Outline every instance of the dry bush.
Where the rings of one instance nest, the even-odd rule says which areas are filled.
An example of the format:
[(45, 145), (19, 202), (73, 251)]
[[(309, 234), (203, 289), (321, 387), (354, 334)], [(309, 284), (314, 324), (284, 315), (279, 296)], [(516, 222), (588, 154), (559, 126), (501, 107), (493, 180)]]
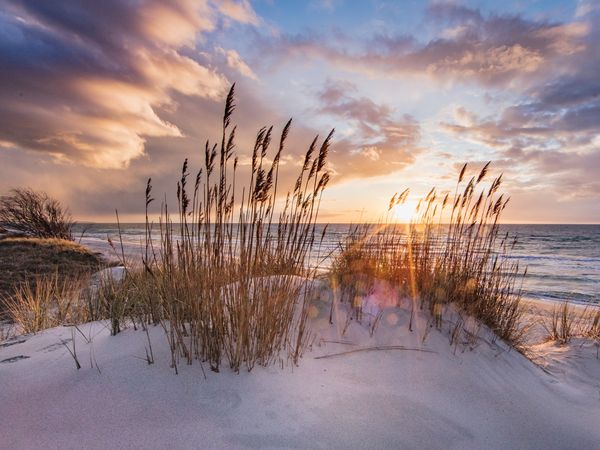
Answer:
[(55, 238), (73, 240), (72, 229), (74, 223), (68, 210), (61, 205), (59, 201), (50, 197), (45, 193), (32, 190), (19, 188), (13, 190), (7, 195), (0, 197), (0, 222), (3, 226), (26, 234), (30, 236), (42, 238)]
[[(249, 180), (240, 187), (237, 173), (238, 161), (234, 153), (235, 128), (230, 122), (234, 107), (233, 86), (226, 101), (220, 145), (205, 144), (204, 167), (193, 177), (193, 188), (188, 187), (189, 175), (188, 160), (184, 161), (177, 187), (177, 214), (174, 222), (166, 203), (161, 204), (161, 217), (156, 231), (146, 215), (146, 238), (142, 269), (128, 268), (125, 280), (120, 284), (110, 283), (100, 290), (104, 313), (108, 312), (116, 333), (125, 319), (138, 324), (159, 323), (164, 327), (172, 354), (172, 365), (177, 369), (181, 357), (190, 365), (194, 359), (208, 362), (212, 370), (218, 371), (224, 360), (235, 370), (283, 361), (282, 353), (296, 363), (307, 343), (309, 335), (307, 331), (306, 299), (310, 292), (315, 271), (306, 265), (316, 239), (315, 229), (322, 193), (330, 178), (325, 166), (332, 133), (319, 145), (316, 137), (307, 151), (299, 174), (280, 211), (275, 213), (279, 175), (279, 164), (291, 123), (285, 125), (274, 153), (269, 157), (273, 127), (259, 129), (254, 146)], [(153, 199), (150, 179), (146, 191), (146, 212)]]
[[(520, 271), (518, 263), (510, 259), (510, 253), (517, 240), (500, 233), (500, 217), (508, 202), (504, 194), (497, 195), (501, 182), (501, 175), (486, 184), (488, 164), (464, 185), (464, 176), (468, 165), (463, 166), (454, 193), (438, 194), (435, 188), (419, 201), (415, 214), (416, 218), (407, 226), (393, 222), (390, 218), (376, 225), (366, 225), (351, 232), (347, 241), (341, 244), (341, 251), (335, 258), (332, 268), (337, 279), (357, 279), (356, 267), (370, 278), (382, 278), (394, 283), (412, 300), (413, 307), (429, 307), (439, 326), (442, 322), (441, 313), (443, 304), (452, 303), (490, 327), (499, 337), (517, 347), (523, 343), (525, 328), (521, 325), (520, 282), (525, 273)], [(393, 196), (389, 204), (389, 212), (406, 201), (408, 190)]]

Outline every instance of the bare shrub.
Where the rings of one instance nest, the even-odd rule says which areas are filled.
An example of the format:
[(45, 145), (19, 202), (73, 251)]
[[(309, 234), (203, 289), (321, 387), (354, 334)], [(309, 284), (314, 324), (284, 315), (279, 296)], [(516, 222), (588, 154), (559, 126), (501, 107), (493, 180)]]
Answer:
[(74, 223), (68, 210), (61, 205), (59, 201), (50, 197), (45, 193), (27, 189), (18, 188), (13, 190), (7, 195), (0, 197), (0, 223), (5, 227), (19, 231), (31, 236), (43, 238), (56, 238), (72, 240), (72, 227)]

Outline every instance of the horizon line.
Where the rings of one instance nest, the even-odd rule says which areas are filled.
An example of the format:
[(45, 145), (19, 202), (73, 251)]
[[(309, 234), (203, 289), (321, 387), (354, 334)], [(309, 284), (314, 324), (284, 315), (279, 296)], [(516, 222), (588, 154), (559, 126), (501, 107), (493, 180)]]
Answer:
[[(521, 225), (525, 226), (530, 225), (563, 225), (582, 226), (589, 225), (591, 226), (600, 225), (600, 222), (578, 222), (574, 223), (556, 222), (504, 222), (499, 224), (500, 226), (507, 225)], [(344, 222), (316, 222), (317, 225), (379, 225), (383, 223), (399, 225), (410, 225), (412, 222), (378, 222), (376, 221), (372, 222), (368, 221), (360, 222), (346, 221)], [(81, 224), (89, 225), (92, 224), (106, 224), (117, 225), (116, 221), (82, 221), (74, 221), (74, 225)], [(122, 221), (120, 225), (129, 224), (145, 224), (145, 221), (136, 222)], [(151, 221), (150, 224), (158, 224), (158, 221)], [(449, 223), (441, 223), (441, 225), (449, 225)], [(275, 220), (272, 224), (279, 224)], [(171, 222), (174, 224), (178, 224), (181, 222)], [(240, 222), (235, 222), (233, 223), (237, 224)]]

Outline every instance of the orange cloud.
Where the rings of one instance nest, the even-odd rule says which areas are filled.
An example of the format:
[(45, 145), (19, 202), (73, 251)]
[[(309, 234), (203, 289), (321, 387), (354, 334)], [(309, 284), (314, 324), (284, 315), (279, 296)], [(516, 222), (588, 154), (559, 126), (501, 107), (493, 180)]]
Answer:
[[(194, 47), (198, 34), (213, 29), (220, 14), (244, 22), (251, 19), (252, 10), (247, 2), (221, 4), (218, 8), (208, 1), (174, 0), (165, 1), (149, 0), (141, 4), (108, 0), (101, 5), (93, 2), (68, 6), (58, 3), (51, 8), (32, 2), (10, 4), (9, 13), (0, 17), (0, 26), (6, 27), (16, 39), (0, 55), (3, 72), (0, 76), (1, 113), (0, 139), (13, 147), (47, 153), (64, 162), (78, 162), (95, 167), (114, 168), (124, 167), (144, 154), (146, 138), (151, 137), (172, 137), (183, 136), (177, 126), (162, 119), (157, 113), (158, 108), (176, 108), (173, 92), (220, 101), (230, 84), (224, 75), (194, 59), (190, 52)], [(254, 75), (234, 51), (227, 54), (230, 65), (252, 77)], [(19, 35), (26, 35), (27, 39), (18, 40)]]

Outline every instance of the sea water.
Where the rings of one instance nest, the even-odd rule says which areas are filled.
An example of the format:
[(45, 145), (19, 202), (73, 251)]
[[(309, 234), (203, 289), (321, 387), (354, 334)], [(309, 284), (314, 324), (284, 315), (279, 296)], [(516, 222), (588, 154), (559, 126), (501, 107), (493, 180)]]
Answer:
[[(523, 283), (523, 294), (525, 298), (582, 303), (593, 303), (600, 304), (600, 225), (503, 225), (501, 230), (517, 237), (517, 243), (512, 252), (510, 257), (518, 260), (521, 268), (527, 267), (527, 274)], [(96, 251), (115, 257), (115, 254), (108, 243), (109, 236), (118, 252), (121, 252), (121, 238), (125, 255), (130, 258), (138, 258), (142, 255), (145, 229), (145, 224), (121, 224), (120, 239), (117, 224), (78, 224), (75, 231), (77, 240), (83, 232), (81, 242)], [(351, 227), (347, 224), (333, 224), (328, 227), (318, 251), (318, 259), (321, 266), (326, 267), (339, 247), (339, 243), (348, 233)], [(319, 242), (324, 225), (318, 225), (316, 232)]]

